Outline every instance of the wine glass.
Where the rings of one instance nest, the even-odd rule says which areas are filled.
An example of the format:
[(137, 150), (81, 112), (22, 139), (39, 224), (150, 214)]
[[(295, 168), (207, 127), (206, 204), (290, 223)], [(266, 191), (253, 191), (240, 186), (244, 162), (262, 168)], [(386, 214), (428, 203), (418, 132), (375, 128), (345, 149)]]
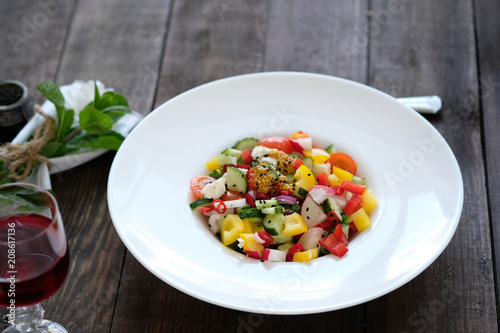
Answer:
[(12, 183), (0, 186), (0, 305), (7, 308), (8, 312), (6, 316), (11, 326), (7, 327), (2, 333), (24, 332), (67, 332), (62, 326), (56, 323), (43, 319), (44, 311), (40, 303), (53, 295), (62, 285), (66, 277), (69, 265), (69, 251), (65, 232), (57, 202), (50, 192), (38, 186), (21, 183)]

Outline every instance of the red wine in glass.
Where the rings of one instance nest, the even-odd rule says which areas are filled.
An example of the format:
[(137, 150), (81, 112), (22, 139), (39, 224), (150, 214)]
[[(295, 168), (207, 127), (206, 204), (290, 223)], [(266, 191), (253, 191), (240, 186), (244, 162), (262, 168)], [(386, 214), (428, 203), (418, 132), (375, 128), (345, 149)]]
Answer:
[(68, 332), (59, 324), (43, 319), (43, 310), (40, 303), (53, 295), (62, 285), (67, 275), (69, 264), (69, 253), (66, 235), (57, 203), (51, 193), (40, 187), (28, 184), (16, 183), (0, 185), (0, 306), (6, 307), (8, 312), (5, 317), (11, 325), (1, 333), (36, 332)]
[[(0, 239), (8, 239), (9, 230), (15, 230), (14, 240), (18, 237), (22, 239), (35, 238), (29, 243), (30, 252), (15, 255), (15, 259), (9, 259), (3, 255), (1, 256), (3, 260), (0, 264), (0, 305), (7, 307), (11, 304), (11, 299), (15, 296), (15, 306), (27, 306), (39, 303), (51, 297), (61, 286), (67, 274), (69, 263), (69, 254), (66, 243), (50, 225), (52, 220), (46, 217), (32, 214), (23, 214), (0, 219)], [(0, 254), (8, 254), (8, 243), (0, 243)], [(11, 288), (11, 281), (15, 281), (15, 288)]]

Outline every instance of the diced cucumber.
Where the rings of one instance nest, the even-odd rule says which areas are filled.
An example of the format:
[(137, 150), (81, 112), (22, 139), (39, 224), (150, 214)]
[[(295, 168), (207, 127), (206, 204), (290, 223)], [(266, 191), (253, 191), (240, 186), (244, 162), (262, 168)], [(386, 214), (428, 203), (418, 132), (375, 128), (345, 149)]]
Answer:
[(231, 148), (241, 151), (249, 149), (253, 149), (254, 147), (258, 145), (259, 141), (258, 139), (252, 138), (246, 138), (236, 142), (235, 145)]
[(244, 252), (243, 247), (239, 247), (240, 241), (239, 239), (234, 242), (226, 246), (229, 248), (235, 251), (243, 254)]
[(220, 171), (216, 169), (212, 170), (209, 174), (209, 176), (214, 178), (218, 179), (223, 176), (222, 175)]
[(312, 170), (314, 163), (314, 162), (311, 156), (307, 156), (302, 158), (303, 164), (310, 170)]
[(247, 219), (260, 218), (262, 221), (262, 217), (263, 219), (265, 215), (260, 209), (254, 208), (244, 208), (246, 209), (242, 209), (239, 213), (240, 218), (243, 219)]
[(213, 199), (204, 198), (200, 198), (190, 203), (190, 208), (193, 210), (199, 210), (200, 207), (204, 206), (208, 206), (212, 204)]
[(352, 182), (362, 185), (366, 185), (366, 182), (364, 178), (357, 176), (353, 176), (351, 180)]
[(292, 241), (288, 241), (290, 242), (287, 242), (278, 246), (277, 249), (283, 251), (288, 251), (288, 249), (292, 247), (292, 246), (296, 244)]
[(342, 216), (342, 210), (336, 201), (332, 198), (328, 198), (324, 201), (323, 206), (325, 213), (329, 213), (328, 212), (333, 210), (337, 215), (340, 219)]
[(284, 207), (278, 206), (274, 207), (266, 207), (261, 209), (262, 213), (265, 214), (283, 214), (284, 211), (283, 208)]
[(341, 223), (342, 229), (348, 240), (349, 236), (349, 232), (350, 228), (349, 224), (343, 223)]
[(332, 154), (337, 152), (337, 151), (334, 145), (332, 144), (325, 149), (325, 150), (328, 154)]
[(287, 183), (291, 184), (292, 183), (294, 182), (294, 175), (292, 174), (288, 174), (290, 175), (286, 175), (286, 179)]
[(257, 224), (260, 223), (261, 223), (263, 222), (263, 218), (255, 217), (253, 218), (248, 218), (249, 221)]
[(281, 244), (291, 242), (293, 240), (293, 236), (285, 236), (282, 234), (274, 236), (273, 235), (274, 240), (272, 244)]
[(299, 155), (295, 153), (291, 153), (293, 154), (289, 154), (289, 156), (298, 159), (296, 158), (300, 158), (300, 155)]
[(230, 148), (228, 148), (221, 152), (221, 156), (222, 155), (232, 156), (237, 158), (241, 157), (241, 151), (239, 150), (234, 149)]
[(343, 223), (347, 223), (347, 224), (352, 222), (351, 218), (346, 214), (345, 213), (341, 213), (342, 217), (342, 221)]
[(266, 231), (270, 233), (271, 235), (276, 236), (281, 234), (282, 235), (284, 228), (285, 216), (282, 214), (269, 214), (264, 217), (263, 225)]
[(301, 206), (298, 204), (296, 203), (292, 205), (282, 204), (282, 207), (285, 209), (291, 210), (300, 214)]
[(227, 179), (226, 183), (227, 185), (227, 189), (230, 190), (236, 191), (241, 193), (245, 193), (247, 190), (247, 179), (245, 175), (240, 169), (230, 166), (228, 167), (227, 168)]
[(297, 194), (300, 196), (305, 198), (307, 196), (308, 192), (308, 191), (300, 187), (299, 187), (297, 191)]
[(276, 206), (278, 205), (278, 201), (275, 199), (270, 199), (266, 200), (256, 200), (255, 202), (257, 210), (258, 209), (266, 208)]
[(219, 157), (218, 161), (220, 165), (234, 165), (238, 164), (238, 159), (237, 157), (221, 154)]

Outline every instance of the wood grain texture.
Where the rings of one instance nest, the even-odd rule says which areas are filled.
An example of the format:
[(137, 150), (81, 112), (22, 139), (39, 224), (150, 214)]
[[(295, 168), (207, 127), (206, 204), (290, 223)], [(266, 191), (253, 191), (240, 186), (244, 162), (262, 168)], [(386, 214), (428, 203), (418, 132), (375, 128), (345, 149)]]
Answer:
[(266, 42), (266, 54), (265, 71), (300, 71), (327, 74), (349, 79), (366, 84), (367, 76), (367, 54), (368, 46), (366, 13), (368, 8), (367, 0), (344, 2), (322, 0), (314, 2), (279, 0), (272, 2), (269, 24), (268, 38)]
[(169, 12), (170, 0), (138, 1), (115, 1), (92, 0), (79, 2), (71, 27), (65, 52), (61, 62), (61, 68), (57, 84), (67, 84), (76, 80), (100, 80), (107, 86), (111, 86), (118, 92), (128, 97), (129, 103), (131, 108), (146, 115), (151, 109), (154, 97)]
[[(500, 151), (499, 147), (500, 139), (500, 131), (498, 131), (500, 124), (500, 115), (497, 108), (500, 104), (500, 46), (497, 44), (500, 39), (500, 22), (497, 15), (500, 11), (500, 2), (496, 1), (475, 1), (476, 14), (478, 55), (479, 65), (479, 86), (481, 94), (482, 118), (482, 124), (484, 132), (489, 200), (490, 214), (495, 254), (496, 285), (498, 286), (498, 278), (500, 275), (500, 208), (498, 204), (500, 201), (500, 195), (496, 189), (500, 186), (500, 175), (498, 171), (500, 168)], [(497, 291), (497, 304), (500, 304), (500, 299)]]
[[(460, 223), (452, 241), (440, 257), (425, 271), (411, 282), (396, 291), (369, 304), (368, 309), (368, 327), (376, 331), (401, 332), (405, 331), (430, 332), (497, 332), (497, 322), (488, 208), (486, 199), (478, 202), (477, 198), (485, 198), (486, 194), (479, 114), (478, 76), (476, 64), (473, 5), (471, 1), (440, 1), (400, 2), (400, 6), (391, 12), (386, 2), (373, 0), (371, 25), (370, 84), (395, 96), (403, 96), (436, 94), (442, 97), (444, 106), (440, 116), (429, 118), (445, 138), (457, 157), (463, 177), (465, 194), (464, 207)], [(396, 317), (393, 309), (398, 309)]]
[(0, 1), (0, 8), (1, 17), (0, 22), (0, 61), (0, 79), (17, 79), (26, 85), (33, 100), (41, 103), (43, 96), (36, 91), (36, 84), (41, 82), (54, 80), (67, 34), (74, 6), (74, 0), (33, 1), (25, 0), (17, 1)]

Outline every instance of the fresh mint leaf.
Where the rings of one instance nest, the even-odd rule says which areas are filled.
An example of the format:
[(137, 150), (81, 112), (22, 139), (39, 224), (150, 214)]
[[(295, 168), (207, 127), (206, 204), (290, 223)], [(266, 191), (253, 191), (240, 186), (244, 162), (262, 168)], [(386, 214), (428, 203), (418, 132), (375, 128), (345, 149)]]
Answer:
[(108, 91), (102, 95), (101, 100), (99, 107), (100, 110), (103, 110), (108, 107), (113, 106), (124, 106), (128, 107), (128, 102), (126, 98), (122, 95), (114, 92), (112, 91)]
[(57, 106), (56, 108), (58, 117), (58, 123), (55, 134), (55, 140), (58, 142), (63, 142), (63, 141), (69, 130), (74, 120), (75, 113), (74, 110), (68, 109), (64, 107)]
[(26, 188), (15, 186), (10, 186), (0, 189), (0, 216), (4, 216), (8, 214), (19, 213), (41, 210), (50, 207), (45, 194), (30, 188)]
[(47, 142), (41, 150), (40, 153), (44, 156), (48, 158), (62, 156), (66, 154), (67, 150), (64, 144), (53, 140), (52, 140), (48, 142)]
[(92, 107), (88, 106), (79, 113), (80, 119), (80, 128), (85, 131), (89, 134), (93, 134), (102, 135), (108, 132), (113, 126), (113, 119), (109, 116), (104, 114), (100, 111)]
[(98, 135), (85, 135), (74, 139), (76, 140), (71, 143), (74, 144), (78, 141), (78, 145), (82, 147), (89, 148), (102, 148), (112, 150), (118, 150), (120, 146), (125, 138), (120, 134), (114, 131), (110, 131), (104, 135), (96, 136)]
[(96, 81), (94, 81), (94, 95), (95, 93), (94, 100), (94, 108), (99, 109), (100, 101), (100, 94), (97, 85)]
[(103, 113), (110, 116), (113, 120), (114, 124), (115, 123), (122, 117), (126, 114), (131, 112), (131, 110), (126, 106), (120, 105), (116, 105), (114, 106), (110, 106), (102, 110)]
[(50, 101), (55, 104), (56, 107), (64, 107), (65, 103), (65, 101), (64, 97), (56, 84), (52, 82), (42, 82), (44, 83), (39, 83), (36, 87), (42, 94), (45, 97)]

